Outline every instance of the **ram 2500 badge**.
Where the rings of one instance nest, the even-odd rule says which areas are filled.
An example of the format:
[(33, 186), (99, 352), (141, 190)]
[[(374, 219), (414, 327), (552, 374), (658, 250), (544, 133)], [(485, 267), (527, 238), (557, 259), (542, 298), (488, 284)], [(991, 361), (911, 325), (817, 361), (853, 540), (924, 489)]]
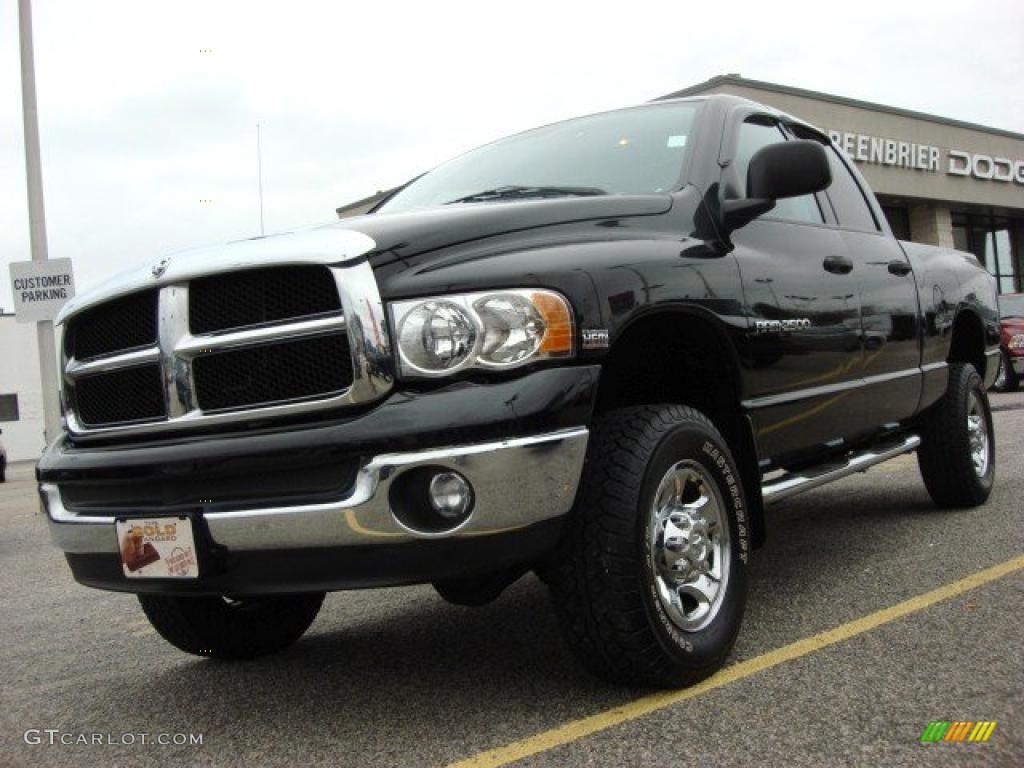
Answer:
[(691, 684), (719, 668), (741, 628), (751, 552), (764, 541), (769, 504), (915, 450), (926, 488), (938, 506), (980, 506), (994, 485), (995, 447), (986, 390), (998, 370), (999, 328), (994, 280), (969, 254), (896, 240), (864, 179), (822, 132), (796, 119), (743, 99), (718, 96), (658, 102), (549, 125), (479, 148), (416, 178), (367, 215), (318, 228), (175, 254), (75, 299), (61, 316), (66, 433), (48, 448), (37, 469), (53, 539), (82, 585), (136, 593), (155, 630), (181, 650), (225, 658), (250, 657), (288, 647), (310, 626), (327, 591), (431, 582), (446, 600), (469, 605), (484, 604), (529, 570), (547, 582), (567, 641), (585, 665), (609, 679), (666, 686)]

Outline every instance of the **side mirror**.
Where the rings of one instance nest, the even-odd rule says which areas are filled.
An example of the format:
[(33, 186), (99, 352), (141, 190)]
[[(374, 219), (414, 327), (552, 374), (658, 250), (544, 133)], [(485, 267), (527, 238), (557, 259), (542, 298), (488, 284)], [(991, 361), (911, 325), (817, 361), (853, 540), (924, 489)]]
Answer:
[(793, 140), (765, 146), (756, 152), (749, 163), (747, 177), (747, 198), (775, 199), (802, 196), (823, 190), (831, 184), (832, 176), (825, 148), (817, 142), (809, 140)]
[(825, 148), (817, 142), (809, 140), (793, 140), (771, 144), (761, 148), (751, 157), (747, 174), (747, 198), (724, 201), (721, 206), (723, 227), (729, 232), (739, 228), (772, 209), (777, 199), (802, 196), (824, 190), (831, 184), (832, 178), (828, 157)]

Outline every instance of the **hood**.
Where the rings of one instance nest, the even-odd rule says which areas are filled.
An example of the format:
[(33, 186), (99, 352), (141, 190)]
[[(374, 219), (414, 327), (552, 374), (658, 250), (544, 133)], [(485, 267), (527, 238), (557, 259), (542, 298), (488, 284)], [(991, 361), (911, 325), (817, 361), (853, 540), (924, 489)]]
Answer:
[(376, 251), (381, 256), (376, 265), (463, 243), (512, 232), (583, 221), (663, 214), (672, 208), (672, 198), (666, 194), (652, 195), (610, 195), (448, 205), (406, 212), (373, 214), (344, 220), (343, 226), (365, 234), (377, 242)]
[(510, 232), (579, 221), (666, 213), (673, 204), (669, 195), (564, 198), (496, 203), (462, 204), (401, 213), (368, 215), (286, 233), (185, 250), (151, 260), (143, 266), (121, 273), (69, 301), (55, 320), (59, 324), (88, 307), (136, 291), (187, 281), (205, 275), (260, 267), (305, 264), (337, 264), (355, 260), (372, 252), (381, 256), (376, 265), (461, 243)]

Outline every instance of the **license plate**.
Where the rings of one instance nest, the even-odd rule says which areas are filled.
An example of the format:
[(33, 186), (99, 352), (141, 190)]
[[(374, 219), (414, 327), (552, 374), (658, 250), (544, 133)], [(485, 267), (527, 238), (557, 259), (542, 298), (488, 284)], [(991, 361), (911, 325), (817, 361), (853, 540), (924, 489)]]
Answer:
[(124, 575), (129, 578), (157, 578), (196, 579), (199, 574), (198, 561), (191, 519), (185, 516), (119, 520), (115, 523)]

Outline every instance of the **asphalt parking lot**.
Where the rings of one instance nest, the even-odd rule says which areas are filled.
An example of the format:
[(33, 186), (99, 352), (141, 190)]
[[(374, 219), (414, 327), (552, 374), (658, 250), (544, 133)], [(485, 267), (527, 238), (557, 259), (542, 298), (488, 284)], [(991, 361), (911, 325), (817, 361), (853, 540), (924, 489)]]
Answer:
[[(74, 584), (60, 554), (52, 548), (37, 506), (30, 465), (14, 465), (0, 491), (0, 670), (0, 765), (439, 766), (465, 760), (480, 765), (697, 765), (1024, 765), (1024, 394), (992, 395), (997, 433), (998, 483), (986, 507), (942, 512), (932, 507), (910, 456), (786, 502), (771, 511), (768, 545), (752, 558), (752, 590), (745, 625), (728, 667), (705, 687), (685, 696), (652, 698), (649, 691), (620, 689), (597, 681), (575, 666), (560, 642), (545, 589), (534, 577), (525, 578), (489, 607), (471, 610), (447, 605), (428, 586), (331, 595), (307, 637), (283, 655), (231, 665), (181, 654), (152, 633), (133, 596), (92, 591)], [(997, 721), (986, 743), (919, 743), (931, 720)], [(62, 734), (100, 734), (114, 744), (73, 744), (25, 743), (29, 729), (56, 729)], [(202, 734), (202, 745), (122, 744), (123, 734)]]

